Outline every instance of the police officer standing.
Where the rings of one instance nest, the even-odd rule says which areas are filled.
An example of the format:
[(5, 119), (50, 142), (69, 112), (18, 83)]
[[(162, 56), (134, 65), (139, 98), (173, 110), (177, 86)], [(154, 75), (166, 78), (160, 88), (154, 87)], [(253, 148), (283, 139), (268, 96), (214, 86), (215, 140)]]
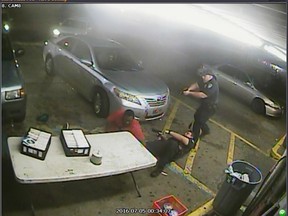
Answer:
[[(183, 91), (183, 94), (187, 96), (192, 96), (201, 100), (200, 105), (196, 111), (194, 115), (194, 121), (192, 131), (194, 136), (195, 144), (198, 140), (199, 136), (202, 137), (210, 133), (209, 127), (206, 123), (209, 119), (216, 111), (218, 102), (219, 88), (217, 80), (212, 70), (208, 65), (203, 65), (197, 72), (200, 78), (197, 82), (193, 83), (190, 87)], [(200, 133), (201, 130), (201, 135)]]

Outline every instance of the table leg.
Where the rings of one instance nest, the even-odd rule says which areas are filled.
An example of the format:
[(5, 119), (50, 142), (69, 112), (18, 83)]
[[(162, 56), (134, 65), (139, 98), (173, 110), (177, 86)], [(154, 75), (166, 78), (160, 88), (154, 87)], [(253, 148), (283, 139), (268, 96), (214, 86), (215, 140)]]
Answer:
[(32, 216), (36, 216), (35, 211), (35, 210), (32, 199), (30, 201), (31, 203), (30, 204)]
[(140, 191), (138, 186), (134, 177), (133, 172), (130, 172), (131, 175), (133, 180), (134, 185), (137, 191), (139, 197), (141, 197)]
[(31, 214), (31, 216), (36, 216), (36, 215), (33, 199), (33, 194), (35, 194), (31, 191), (33, 191), (33, 185), (24, 185), (25, 190), (24, 191), (28, 196), (30, 208)]

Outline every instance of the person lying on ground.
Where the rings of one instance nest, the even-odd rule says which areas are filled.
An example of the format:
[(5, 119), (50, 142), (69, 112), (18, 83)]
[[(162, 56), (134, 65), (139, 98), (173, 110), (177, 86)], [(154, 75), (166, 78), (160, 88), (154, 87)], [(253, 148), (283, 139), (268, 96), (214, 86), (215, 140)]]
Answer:
[(184, 155), (189, 152), (192, 148), (195, 148), (195, 144), (193, 136), (191, 131), (190, 130), (186, 131), (183, 135), (174, 131), (170, 130), (165, 130), (165, 134), (167, 134), (171, 136), (170, 138), (166, 139), (161, 135), (159, 139), (154, 141), (147, 142), (146, 148), (158, 159), (156, 166), (156, 168), (152, 171), (150, 175), (151, 177), (155, 177), (159, 175), (163, 170), (166, 164), (167, 164)]

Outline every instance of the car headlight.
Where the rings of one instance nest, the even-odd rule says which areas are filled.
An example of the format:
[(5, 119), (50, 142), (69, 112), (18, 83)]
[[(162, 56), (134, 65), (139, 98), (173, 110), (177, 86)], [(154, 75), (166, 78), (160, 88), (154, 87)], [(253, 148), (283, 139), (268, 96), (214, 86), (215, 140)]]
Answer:
[(24, 97), (25, 94), (24, 89), (17, 89), (19, 90), (7, 91), (5, 93), (5, 99), (7, 100), (11, 100), (18, 99)]
[(114, 93), (120, 98), (128, 101), (134, 103), (141, 105), (140, 101), (139, 100), (136, 96), (125, 92), (118, 89), (119, 88), (114, 88)]
[(53, 32), (54, 36), (59, 36), (60, 35), (60, 31), (58, 29), (54, 29)]
[(4, 27), (5, 32), (9, 32), (9, 30), (10, 28), (8, 24), (4, 24), (3, 29)]

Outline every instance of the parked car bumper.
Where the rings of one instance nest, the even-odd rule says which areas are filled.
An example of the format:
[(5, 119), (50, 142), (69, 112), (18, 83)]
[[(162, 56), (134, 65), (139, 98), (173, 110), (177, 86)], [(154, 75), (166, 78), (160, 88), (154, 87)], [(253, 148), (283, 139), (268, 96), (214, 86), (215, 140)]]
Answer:
[(164, 116), (168, 108), (168, 104), (166, 104), (166, 105), (158, 107), (151, 108), (144, 110), (146, 109), (133, 109), (133, 110), (135, 114), (136, 119), (139, 119), (141, 121), (153, 120), (158, 119)]
[(125, 110), (129, 109), (133, 111), (135, 115), (135, 118), (139, 120), (140, 121), (144, 121), (155, 120), (160, 118), (164, 116), (169, 106), (170, 100), (170, 98), (169, 89), (168, 92), (164, 94), (155, 95), (151, 96), (143, 96), (143, 95), (138, 97), (140, 104), (131, 102), (120, 98), (113, 94), (109, 94), (110, 100), (111, 101), (110, 108), (110, 113), (119, 109), (119, 108), (123, 108)]
[(19, 100), (7, 101), (6, 102), (2, 104), (2, 114), (3, 120), (8, 120), (12, 119), (17, 121), (18, 120), (23, 120), (25, 119), (26, 111), (26, 101), (27, 101), (26, 97), (24, 98)]
[(135, 114), (135, 118), (141, 121), (145, 121), (158, 119), (164, 116), (167, 110), (168, 106), (168, 104), (165, 105), (160, 107), (151, 108), (147, 109), (140, 108), (136, 108), (122, 105), (123, 108), (125, 109), (129, 109), (133, 110)]
[(128, 109), (133, 110), (135, 114), (135, 118), (141, 121), (145, 121), (154, 120), (158, 119), (164, 116), (168, 108), (169, 104), (169, 97), (168, 95), (164, 104), (159, 106), (150, 106), (147, 104), (142, 100), (140, 101), (142, 102), (141, 105), (140, 105), (123, 100), (119, 100), (118, 108), (120, 106), (126, 110)]
[(274, 108), (268, 105), (265, 105), (266, 111), (266, 115), (268, 116), (275, 117), (279, 117), (283, 115), (283, 110), (280, 108)]

